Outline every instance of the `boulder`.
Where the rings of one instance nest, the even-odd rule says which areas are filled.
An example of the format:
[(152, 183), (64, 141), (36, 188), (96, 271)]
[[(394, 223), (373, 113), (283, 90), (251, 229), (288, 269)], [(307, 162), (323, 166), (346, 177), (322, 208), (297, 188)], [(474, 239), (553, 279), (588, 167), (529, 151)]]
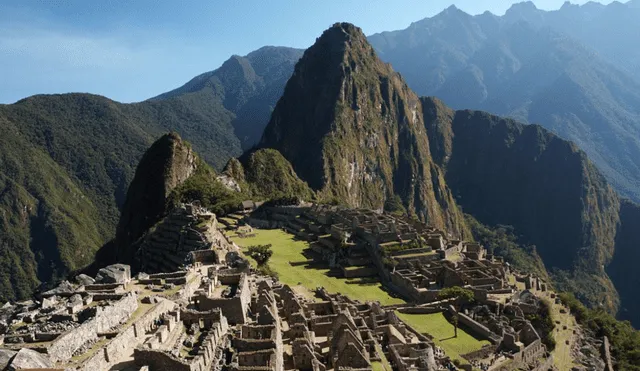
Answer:
[(26, 348), (22, 348), (17, 353), (9, 365), (7, 370), (14, 371), (24, 369), (40, 369), (53, 368), (54, 364), (51, 362), (47, 356), (36, 351)]
[(85, 274), (79, 274), (79, 275), (75, 277), (75, 281), (80, 285), (86, 286), (87, 285), (91, 285), (95, 283), (95, 279)]
[(55, 288), (51, 290), (44, 292), (42, 295), (46, 297), (50, 296), (59, 295), (65, 296), (65, 294), (73, 293), (74, 292), (74, 288), (72, 284), (68, 281), (64, 280)]
[(103, 284), (114, 283), (126, 283), (130, 281), (131, 277), (131, 270), (129, 265), (121, 264), (115, 264), (106, 267), (99, 270), (98, 274), (96, 277), (96, 282)]
[(58, 297), (54, 295), (55, 296), (48, 297), (44, 297), (42, 300), (41, 309), (45, 310), (56, 306), (58, 302)]
[(7, 349), (0, 349), (0, 370), (4, 370), (7, 366), (11, 360), (17, 353), (17, 351), (15, 351)]

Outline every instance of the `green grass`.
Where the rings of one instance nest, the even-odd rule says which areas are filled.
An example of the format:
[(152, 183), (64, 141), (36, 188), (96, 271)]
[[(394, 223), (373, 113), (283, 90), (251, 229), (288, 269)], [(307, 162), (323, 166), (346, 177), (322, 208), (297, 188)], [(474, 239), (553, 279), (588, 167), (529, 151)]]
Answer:
[(426, 333), (433, 337), (434, 343), (442, 348), (448, 356), (454, 359), (458, 359), (464, 363), (468, 363), (460, 356), (475, 351), (491, 343), (486, 340), (478, 340), (458, 327), (458, 337), (454, 339), (454, 326), (448, 322), (443, 313), (425, 314), (405, 314), (396, 312), (399, 318), (421, 333)]
[(308, 243), (300, 240), (294, 240), (293, 236), (281, 230), (255, 230), (256, 237), (240, 238), (234, 236), (233, 240), (240, 246), (244, 248), (252, 245), (271, 244), (274, 253), (269, 262), (270, 267), (278, 273), (280, 281), (291, 286), (300, 284), (308, 289), (312, 290), (320, 286), (332, 293), (340, 293), (352, 299), (363, 301), (379, 301), (384, 305), (405, 303), (400, 299), (391, 297), (387, 292), (383, 290), (379, 281), (363, 283), (361, 279), (346, 279), (327, 276), (329, 269), (325, 268), (310, 268), (303, 265), (295, 266), (290, 265), (289, 262), (297, 262), (309, 260), (303, 254), (303, 250), (308, 247)]

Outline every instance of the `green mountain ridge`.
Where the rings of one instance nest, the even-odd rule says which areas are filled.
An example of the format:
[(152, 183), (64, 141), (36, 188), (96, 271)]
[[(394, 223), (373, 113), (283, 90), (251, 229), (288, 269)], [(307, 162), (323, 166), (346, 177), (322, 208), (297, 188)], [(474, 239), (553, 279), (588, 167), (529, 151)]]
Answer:
[[(113, 259), (113, 255), (105, 245), (114, 238), (120, 212), (139, 160), (155, 139), (170, 131), (178, 131), (211, 166), (221, 170), (228, 159), (242, 154), (241, 141), (233, 131), (239, 117), (254, 118), (256, 123), (264, 119), (263, 127), (300, 53), (296, 49), (269, 47), (258, 50), (246, 57), (251, 62), (249, 67), (262, 76), (260, 89), (246, 93), (243, 99), (228, 109), (224, 107), (225, 91), (248, 84), (246, 75), (229, 74), (224, 83), (204, 84), (201, 88), (134, 104), (122, 104), (97, 95), (77, 93), (33, 96), (10, 105), (0, 105), (0, 126), (7, 144), (2, 147), (3, 165), (0, 169), (3, 203), (3, 228), (0, 232), (0, 299), (26, 299), (40, 283), (56, 280), (71, 271), (83, 268), (94, 261), (94, 254), (100, 250), (100, 259)], [(215, 70), (211, 75), (223, 73)]]

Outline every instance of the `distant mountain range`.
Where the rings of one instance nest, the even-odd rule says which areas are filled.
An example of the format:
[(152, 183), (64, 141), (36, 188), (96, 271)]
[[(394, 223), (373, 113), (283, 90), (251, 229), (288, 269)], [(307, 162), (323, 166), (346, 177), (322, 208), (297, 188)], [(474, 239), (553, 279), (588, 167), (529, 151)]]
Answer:
[(382, 59), (392, 64), (418, 94), (437, 96), (452, 107), (460, 109), (478, 109), (515, 118), (523, 122), (537, 123), (578, 144), (590, 157), (623, 195), (640, 201), (640, 81), (640, 50), (635, 45), (640, 38), (640, 9), (636, 1), (625, 4), (615, 2), (607, 6), (591, 3), (581, 6), (565, 4), (560, 10), (550, 12), (539, 10), (531, 3), (516, 4), (500, 18), (488, 12), (474, 17), (452, 6), (436, 16), (416, 22), (404, 30), (380, 33), (368, 37)]

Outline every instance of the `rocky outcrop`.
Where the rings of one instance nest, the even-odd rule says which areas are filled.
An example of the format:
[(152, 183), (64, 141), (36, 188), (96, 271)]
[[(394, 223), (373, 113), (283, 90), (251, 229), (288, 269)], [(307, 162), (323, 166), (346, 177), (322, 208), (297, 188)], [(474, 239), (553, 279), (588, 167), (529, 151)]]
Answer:
[(116, 233), (117, 261), (130, 263), (135, 252), (131, 247), (147, 230), (158, 222), (168, 212), (166, 201), (172, 190), (191, 176), (196, 170), (196, 157), (190, 146), (186, 143), (175, 133), (170, 133), (157, 140), (146, 152), (137, 168), (135, 176), (129, 188)]
[(350, 24), (342, 23), (329, 28), (304, 55), (297, 65), (273, 114), (260, 143), (260, 147), (277, 149), (293, 166), (297, 174), (326, 200), (342, 202), (354, 207), (382, 209), (386, 201), (398, 195), (409, 212), (435, 225), (460, 236), (468, 234), (462, 215), (444, 181), (443, 174), (431, 158), (419, 100), (396, 72), (379, 60), (360, 29)]

